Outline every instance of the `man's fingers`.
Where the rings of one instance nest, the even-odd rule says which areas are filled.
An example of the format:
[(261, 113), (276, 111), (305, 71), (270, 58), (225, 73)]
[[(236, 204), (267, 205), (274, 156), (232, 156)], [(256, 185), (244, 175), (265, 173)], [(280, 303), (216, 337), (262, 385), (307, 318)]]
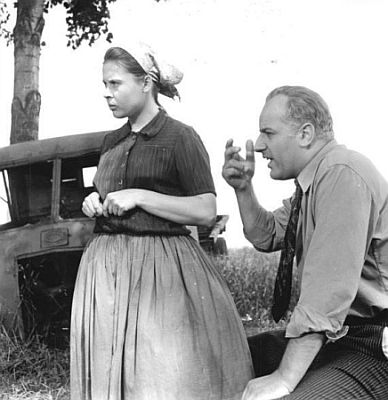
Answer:
[(226, 162), (232, 159), (237, 159), (241, 158), (238, 153), (241, 149), (241, 148), (237, 146), (233, 146), (233, 139), (229, 139), (226, 143), (225, 150), (225, 154), (224, 152), (225, 158), (225, 162)]
[(255, 162), (254, 145), (252, 140), (247, 140), (246, 145), (246, 161), (253, 162)]
[(232, 146), (233, 146), (233, 139), (228, 139), (225, 146), (226, 149)]
[(239, 156), (238, 155), (239, 159), (235, 158), (233, 158), (226, 162), (224, 166), (224, 169), (233, 169), (241, 171), (244, 171), (244, 160)]
[(238, 160), (242, 160), (242, 158), (239, 154), (241, 148), (239, 147), (232, 146), (234, 147), (229, 147), (229, 148), (225, 150), (225, 162), (226, 162), (233, 159)]
[(242, 176), (244, 172), (243, 168), (230, 168), (229, 171), (229, 176), (232, 177), (240, 177)]

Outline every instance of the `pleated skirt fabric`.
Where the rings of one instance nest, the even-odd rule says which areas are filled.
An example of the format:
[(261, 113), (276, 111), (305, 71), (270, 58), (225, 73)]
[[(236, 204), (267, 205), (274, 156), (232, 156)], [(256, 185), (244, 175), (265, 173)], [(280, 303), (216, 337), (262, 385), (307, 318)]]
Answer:
[(247, 382), (254, 376), (249, 349), (240, 319), (226, 284), (207, 256), (194, 239), (183, 236), (134, 236), (123, 234), (98, 234), (87, 245), (80, 264), (73, 300), (71, 327), (71, 400), (234, 400), (240, 399)]

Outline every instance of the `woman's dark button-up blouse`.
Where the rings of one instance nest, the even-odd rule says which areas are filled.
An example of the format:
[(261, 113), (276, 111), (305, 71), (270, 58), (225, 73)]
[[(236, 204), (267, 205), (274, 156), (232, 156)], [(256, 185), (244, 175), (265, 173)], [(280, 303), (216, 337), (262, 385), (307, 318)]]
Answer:
[[(144, 127), (137, 133), (132, 132), (129, 123), (110, 133), (105, 137), (102, 147), (100, 160), (97, 172), (94, 180), (94, 184), (103, 202), (108, 193), (129, 188), (136, 188), (149, 190), (173, 196), (192, 196), (207, 193), (216, 193), (211, 173), (208, 154), (198, 134), (190, 127), (168, 116), (164, 110), (160, 110), (158, 114)], [(185, 226), (153, 215), (140, 208), (134, 208), (121, 217), (113, 216), (96, 218), (95, 232), (143, 234), (188, 235), (189, 231)]]

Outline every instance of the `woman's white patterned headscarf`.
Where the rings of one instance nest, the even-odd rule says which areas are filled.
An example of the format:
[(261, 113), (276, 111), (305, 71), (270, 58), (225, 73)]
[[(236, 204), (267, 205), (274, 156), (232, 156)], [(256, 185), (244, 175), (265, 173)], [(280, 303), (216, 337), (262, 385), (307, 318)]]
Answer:
[(139, 64), (143, 69), (151, 78), (155, 82), (159, 89), (159, 93), (166, 96), (174, 99), (176, 97), (181, 98), (175, 86), (180, 83), (183, 77), (183, 73), (176, 67), (162, 59), (150, 46), (144, 43), (136, 43), (138, 44), (131, 45), (130, 48), (119, 46), (129, 53)]

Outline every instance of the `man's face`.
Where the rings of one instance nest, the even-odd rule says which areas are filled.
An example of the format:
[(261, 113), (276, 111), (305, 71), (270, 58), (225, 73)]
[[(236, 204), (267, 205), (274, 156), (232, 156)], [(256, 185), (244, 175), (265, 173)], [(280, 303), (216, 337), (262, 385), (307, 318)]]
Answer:
[(297, 140), (297, 127), (285, 118), (286, 112), (287, 97), (283, 95), (277, 95), (266, 103), (260, 115), (260, 134), (255, 144), (255, 151), (262, 153), (263, 157), (269, 160), (268, 166), (270, 169), (270, 175), (272, 179), (283, 180), (296, 178), (300, 171), (300, 158), (298, 155), (300, 150)]

